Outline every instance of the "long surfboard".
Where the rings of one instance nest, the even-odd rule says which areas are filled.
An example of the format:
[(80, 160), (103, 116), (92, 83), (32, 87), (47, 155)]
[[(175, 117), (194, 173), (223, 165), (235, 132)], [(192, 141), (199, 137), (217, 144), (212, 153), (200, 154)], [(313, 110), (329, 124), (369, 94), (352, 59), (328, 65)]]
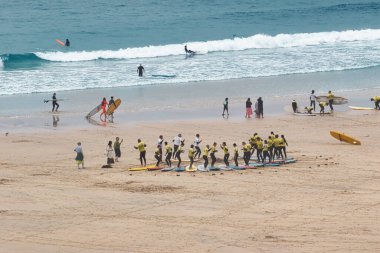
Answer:
[(340, 132), (336, 131), (330, 131), (330, 135), (336, 139), (342, 142), (342, 141), (350, 144), (357, 145), (361, 145), (361, 142), (353, 137), (350, 136)]
[(86, 116), (86, 118), (89, 118), (93, 116), (99, 112), (102, 108), (101, 104), (100, 104), (97, 106), (89, 112)]
[(121, 99), (116, 99), (114, 103), (115, 104), (111, 104), (108, 109), (107, 111), (107, 115), (109, 115), (113, 113), (119, 106), (121, 103)]
[(55, 40), (55, 41), (62, 46), (65, 46), (65, 43), (58, 39)]
[(355, 110), (374, 110), (374, 108), (364, 107), (350, 106), (349, 107), (350, 109)]
[[(348, 103), (348, 99), (344, 98), (345, 97), (334, 96), (333, 100), (333, 104), (335, 105), (339, 105)], [(319, 102), (328, 102), (328, 100), (327, 96), (317, 96), (316, 99)]]

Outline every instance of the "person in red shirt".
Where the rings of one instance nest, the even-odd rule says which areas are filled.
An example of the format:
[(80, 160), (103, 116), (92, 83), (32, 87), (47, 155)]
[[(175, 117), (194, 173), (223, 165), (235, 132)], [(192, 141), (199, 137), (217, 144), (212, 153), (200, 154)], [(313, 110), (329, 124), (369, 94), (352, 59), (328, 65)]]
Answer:
[(106, 110), (108, 103), (105, 97), (104, 97), (101, 103), (102, 111), (101, 115), (99, 116), (105, 115), (106, 118)]

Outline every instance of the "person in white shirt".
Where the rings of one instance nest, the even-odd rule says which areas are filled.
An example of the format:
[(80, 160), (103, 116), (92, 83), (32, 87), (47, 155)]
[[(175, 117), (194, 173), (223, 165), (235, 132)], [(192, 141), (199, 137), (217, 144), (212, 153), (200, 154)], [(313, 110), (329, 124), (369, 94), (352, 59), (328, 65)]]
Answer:
[(107, 159), (107, 165), (110, 166), (114, 163), (114, 152), (112, 144), (112, 141), (109, 141), (105, 151)]
[(314, 112), (315, 110), (315, 106), (316, 98), (315, 91), (313, 90), (311, 91), (310, 100), (310, 106), (313, 107)]
[(177, 134), (179, 135), (173, 138), (173, 145), (174, 143), (173, 150), (173, 158), (177, 157), (176, 156), (177, 151), (179, 147), (183, 142), (184, 144), (184, 141), (186, 140), (182, 139), (182, 135), (181, 134)]
[(194, 146), (196, 151), (194, 157), (195, 158), (197, 158), (198, 155), (198, 159), (200, 158), (201, 154), (201, 150), (199, 146), (199, 144), (203, 141), (200, 139), (200, 135), (198, 134), (197, 133), (194, 141)]

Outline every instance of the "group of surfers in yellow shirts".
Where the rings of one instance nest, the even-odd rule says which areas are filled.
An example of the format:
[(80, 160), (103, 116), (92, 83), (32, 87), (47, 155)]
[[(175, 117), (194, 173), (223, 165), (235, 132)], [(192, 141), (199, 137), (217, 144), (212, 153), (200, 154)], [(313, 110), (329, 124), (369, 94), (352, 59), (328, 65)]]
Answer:
[[(265, 140), (256, 133), (247, 141), (243, 141), (240, 148), (243, 152), (244, 165), (248, 167), (251, 158), (256, 151), (257, 162), (262, 163), (268, 163), (273, 162), (275, 158), (283, 160), (287, 158), (286, 149), (288, 145), (284, 135), (275, 134), (274, 134), (273, 130)], [(177, 160), (177, 167), (180, 168), (182, 160), (180, 155), (185, 152), (184, 147), (184, 140), (181, 139), (181, 135), (179, 134), (180, 141), (177, 146), (175, 143), (177, 139), (173, 139), (174, 147), (172, 147), (166, 140), (164, 143), (162, 135), (160, 135), (154, 156), (157, 161), (156, 164), (157, 168), (163, 162), (163, 158), (165, 155), (165, 162), (167, 166), (172, 167), (172, 163), (171, 159), (174, 158)], [(209, 165), (209, 156), (211, 159), (210, 166), (214, 168), (216, 160), (216, 153), (218, 152), (218, 145), (215, 141), (211, 146), (207, 144), (204, 148), (202, 154), (199, 145), (202, 141), (199, 136), (197, 133), (194, 144), (191, 144), (188, 150), (188, 156), (190, 163), (189, 167), (192, 167), (195, 159), (199, 159), (201, 155), (204, 161), (204, 169)], [(137, 144), (134, 148), (139, 150), (141, 166), (146, 166), (146, 145), (139, 138)], [(228, 168), (230, 165), (229, 161), (230, 151), (226, 142), (223, 142), (219, 147), (223, 151), (224, 157), (224, 163)], [(234, 166), (239, 167), (239, 146), (234, 142), (231, 149), (233, 156)], [(163, 146), (165, 150), (165, 154), (163, 154)]]

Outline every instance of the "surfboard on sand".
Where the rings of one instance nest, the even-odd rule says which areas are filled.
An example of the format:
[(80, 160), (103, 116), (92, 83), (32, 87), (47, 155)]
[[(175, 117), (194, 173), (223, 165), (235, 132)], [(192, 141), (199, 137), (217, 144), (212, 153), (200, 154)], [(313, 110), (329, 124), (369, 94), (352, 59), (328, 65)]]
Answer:
[(190, 166), (188, 166), (185, 168), (187, 172), (196, 172), (197, 171), (197, 167), (193, 165), (192, 165), (191, 169)]
[(316, 116), (316, 114), (302, 113), (293, 113), (293, 115), (298, 116)]
[(167, 167), (160, 170), (163, 172), (168, 172), (173, 170), (175, 168), (169, 167)]
[(107, 115), (111, 115), (120, 105), (121, 103), (121, 99), (116, 99), (114, 103), (115, 104), (111, 104), (108, 109), (107, 111)]
[(364, 107), (350, 106), (349, 107), (350, 109), (355, 110), (374, 110), (374, 108)]
[[(345, 97), (334, 96), (333, 103), (335, 105), (340, 105), (348, 103), (348, 99), (344, 98)], [(328, 100), (327, 96), (317, 96), (316, 99), (319, 102), (328, 102)]]
[(197, 168), (198, 171), (203, 172), (208, 172), (209, 171), (208, 168), (205, 168), (204, 165), (198, 165)]
[(361, 145), (361, 142), (353, 137), (350, 136), (340, 132), (336, 131), (330, 131), (330, 135), (336, 139), (350, 144), (357, 145)]
[(150, 169), (148, 168), (153, 168), (157, 166), (153, 165), (147, 165), (149, 166), (139, 167), (134, 167), (127, 169), (130, 171), (142, 171)]
[(55, 40), (55, 41), (62, 46), (65, 46), (65, 43), (58, 39)]
[(101, 109), (102, 107), (100, 103), (98, 106), (97, 106), (89, 112), (86, 116), (86, 118), (89, 118), (93, 116), (98, 113)]
[(150, 171), (162, 170), (164, 168), (162, 167), (156, 166), (158, 167), (154, 166), (156, 167), (148, 167), (147, 170)]

